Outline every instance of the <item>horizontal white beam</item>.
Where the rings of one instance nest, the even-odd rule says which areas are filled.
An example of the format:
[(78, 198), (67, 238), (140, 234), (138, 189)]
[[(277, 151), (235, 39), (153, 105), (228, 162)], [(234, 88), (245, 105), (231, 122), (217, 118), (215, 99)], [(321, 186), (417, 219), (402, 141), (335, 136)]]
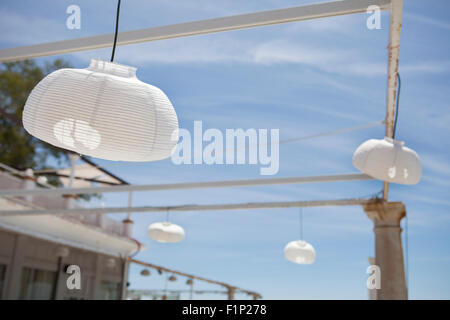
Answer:
[(74, 194), (93, 194), (117, 192), (154, 191), (170, 190), (189, 189), (214, 188), (234, 187), (257, 186), (271, 185), (292, 184), (321, 183), (332, 182), (358, 181), (365, 180), (373, 180), (373, 178), (365, 174), (353, 173), (353, 174), (301, 177), (275, 178), (239, 180), (200, 182), (195, 182), (168, 184), (138, 185), (125, 185), (97, 187), (73, 188), (65, 188), (45, 189), (41, 188), (31, 189), (20, 189), (0, 190), (0, 197), (11, 196), (37, 195), (56, 196)]
[(121, 207), (105, 208), (86, 208), (64, 209), (44, 209), (22, 210), (0, 210), (0, 217), (4, 216), (33, 215), (53, 215), (76, 214), (96, 214), (119, 213), (132, 213), (155, 212), (182, 211), (205, 211), (228, 210), (270, 209), (279, 208), (310, 207), (333, 206), (348, 206), (363, 205), (375, 200), (361, 199), (343, 199), (341, 200), (328, 200), (306, 201), (276, 202), (250, 203), (226, 204), (194, 205), (166, 206)]
[[(118, 33), (117, 45), (126, 45), (152, 41), (220, 32), (291, 22), (366, 12), (369, 5), (377, 5), (383, 10), (389, 10), (391, 0), (342, 0), (294, 7), (226, 17), (148, 28)], [(20, 60), (67, 53), (111, 47), (113, 43), (114, 33), (102, 35), (20, 47), (0, 50), (0, 62)]]

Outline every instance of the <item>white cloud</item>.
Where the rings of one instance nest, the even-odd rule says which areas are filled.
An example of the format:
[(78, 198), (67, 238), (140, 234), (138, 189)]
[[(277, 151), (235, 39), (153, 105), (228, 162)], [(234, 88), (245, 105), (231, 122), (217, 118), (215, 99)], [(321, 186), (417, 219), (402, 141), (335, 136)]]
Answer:
[(450, 176), (450, 164), (448, 160), (441, 159), (441, 157), (433, 154), (421, 154), (420, 156), (423, 167), (436, 173), (440, 175), (441, 176)]
[[(333, 31), (352, 30), (348, 27), (356, 22), (354, 17), (337, 18), (302, 22), (302, 24), (287, 24), (280, 27), (282, 33), (281, 38), (279, 33), (268, 33), (269, 38), (256, 40), (240, 33), (227, 33), (168, 40), (150, 43), (120, 47), (120, 54), (118, 58), (122, 61), (135, 64), (156, 63), (178, 64), (201, 63), (242, 63), (271, 65), (276, 64), (297, 64), (334, 74), (372, 77), (385, 75), (387, 68), (385, 61), (363, 58), (358, 47), (346, 48), (325, 43), (312, 45), (312, 39), (307, 37), (299, 44), (298, 37), (305, 32), (323, 34)], [(69, 33), (65, 28), (64, 21), (60, 21), (37, 17), (30, 17), (2, 9), (0, 13), (0, 27), (2, 31), (2, 41), (19, 45), (26, 45), (61, 40), (70, 37), (77, 37), (77, 33)], [(450, 61), (427, 61), (402, 65), (401, 70), (406, 73), (442, 73), (450, 71)], [(86, 62), (96, 53), (104, 51), (98, 51), (79, 52), (74, 55)]]
[(37, 17), (30, 17), (3, 9), (0, 9), (0, 29), (2, 32), (1, 42), (8, 42), (17, 45), (28, 45), (59, 40), (64, 40), (65, 20), (60, 23), (56, 22), (58, 21)]
[(410, 18), (419, 22), (443, 29), (450, 30), (450, 23), (444, 21), (418, 14), (412, 13), (406, 13), (404, 14), (406, 18)]
[(426, 61), (424, 62), (420, 62), (412, 64), (411, 63), (406, 65), (400, 66), (400, 69), (401, 73), (426, 73), (431, 74), (446, 73), (450, 71), (450, 61)]
[[(142, 64), (149, 63), (183, 64), (198, 63), (243, 63), (268, 65), (279, 64), (299, 64), (326, 72), (345, 75), (368, 76), (378, 76), (386, 74), (386, 66), (385, 62), (364, 61), (356, 49), (340, 49), (323, 46), (312, 46), (296, 44), (288, 38), (264, 41), (260, 42), (254, 40), (228, 35), (218, 35), (216, 39), (210, 36), (204, 36), (180, 39), (174, 39), (158, 42), (120, 47), (120, 60), (124, 63)], [(93, 56), (93, 52), (80, 52), (75, 55), (79, 58), (86, 61)]]

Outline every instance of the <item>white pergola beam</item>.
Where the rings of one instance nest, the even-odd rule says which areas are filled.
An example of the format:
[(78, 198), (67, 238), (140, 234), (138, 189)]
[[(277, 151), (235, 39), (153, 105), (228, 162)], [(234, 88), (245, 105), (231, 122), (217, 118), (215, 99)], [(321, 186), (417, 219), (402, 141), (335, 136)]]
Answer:
[(305, 207), (340, 206), (348, 206), (363, 205), (375, 200), (363, 199), (343, 199), (341, 200), (328, 200), (306, 201), (276, 202), (250, 203), (224, 204), (189, 205), (171, 206), (154, 206), (132, 207), (94, 208), (55, 209), (43, 209), (21, 210), (0, 210), (0, 217), (5, 216), (53, 215), (91, 214), (132, 213), (156, 212), (179, 211), (210, 211), (264, 209), (284, 208)]
[(141, 185), (125, 185), (98, 187), (72, 188), (63, 188), (45, 189), (41, 188), (31, 189), (20, 189), (0, 190), (0, 197), (11, 196), (38, 195), (53, 196), (57, 196), (75, 194), (93, 194), (118, 192), (152, 191), (175, 190), (180, 190), (210, 188), (241, 187), (292, 184), (321, 183), (354, 181), (373, 180), (373, 178), (365, 174), (355, 173), (350, 174), (301, 177), (273, 178), (259, 179), (238, 180), (218, 181), (165, 184)]
[[(129, 31), (119, 33), (117, 45), (124, 45), (205, 34), (271, 25), (297, 21), (314, 19), (366, 12), (369, 5), (377, 5), (384, 11), (390, 9), (391, 0), (342, 0), (294, 7), (219, 18), (196, 21)], [(0, 50), (0, 62), (4, 62), (36, 58), (46, 56), (112, 47), (114, 34), (108, 34), (48, 43), (6, 49)]]

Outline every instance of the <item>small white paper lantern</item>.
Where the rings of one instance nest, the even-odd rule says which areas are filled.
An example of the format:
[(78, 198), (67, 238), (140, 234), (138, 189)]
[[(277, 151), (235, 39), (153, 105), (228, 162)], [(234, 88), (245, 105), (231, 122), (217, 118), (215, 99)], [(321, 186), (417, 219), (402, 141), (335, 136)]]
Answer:
[(68, 247), (62, 246), (57, 246), (54, 252), (55, 256), (62, 258), (65, 258), (69, 256), (70, 254), (70, 249)]
[(164, 159), (170, 156), (178, 140), (178, 119), (171, 103), (165, 94), (158, 88), (140, 81), (136, 76), (136, 68), (93, 59), (87, 69), (60, 69), (50, 74), (37, 84), (27, 99), (23, 113), (23, 125), (27, 132), (36, 137), (55, 146), (73, 151), (77, 153), (108, 160), (127, 161), (152, 161)]
[(389, 182), (409, 185), (416, 184), (420, 181), (422, 173), (422, 169), (419, 157), (415, 151), (404, 146), (404, 142), (385, 137), (384, 139), (370, 139), (359, 146), (354, 153), (352, 162), (355, 167), (364, 173), (376, 179)]
[(143, 276), (150, 276), (150, 271), (148, 269), (144, 269), (139, 273)]
[(315, 251), (312, 245), (307, 242), (303, 240), (295, 240), (297, 241), (292, 241), (287, 244), (284, 249), (284, 254), (286, 259), (292, 262), (299, 264), (312, 264), (315, 260)]
[(116, 259), (112, 258), (108, 258), (106, 261), (106, 267), (110, 269), (115, 268), (116, 264)]
[(43, 176), (39, 176), (38, 178), (37, 176), (37, 183), (40, 184), (44, 185), (47, 184), (48, 180), (47, 177)]
[(184, 239), (185, 233), (182, 227), (172, 223), (168, 222), (158, 222), (150, 225), (148, 229), (148, 236), (152, 239), (164, 243), (173, 243), (178, 242)]
[(171, 275), (168, 279), (168, 280), (173, 282), (177, 280), (177, 278), (173, 275)]

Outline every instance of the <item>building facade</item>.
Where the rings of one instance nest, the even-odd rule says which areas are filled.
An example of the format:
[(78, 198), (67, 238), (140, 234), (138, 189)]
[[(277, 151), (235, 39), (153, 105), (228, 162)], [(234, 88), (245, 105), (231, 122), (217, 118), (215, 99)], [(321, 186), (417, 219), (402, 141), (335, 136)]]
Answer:
[[(105, 215), (32, 215), (28, 216), (0, 216), (0, 299), (7, 299), (109, 299), (124, 299), (126, 294), (129, 255), (140, 248), (136, 240), (132, 239), (130, 225), (110, 218)], [(16, 197), (0, 198), (0, 210), (54, 209), (77, 206), (73, 199), (57, 196), (51, 197), (27, 196), (22, 198)], [(0, 171), (0, 189), (34, 188), (36, 185), (32, 177), (23, 177)], [(79, 277), (79, 286), (69, 285), (76, 282), (73, 277)], [(72, 265), (80, 272), (74, 272)]]

